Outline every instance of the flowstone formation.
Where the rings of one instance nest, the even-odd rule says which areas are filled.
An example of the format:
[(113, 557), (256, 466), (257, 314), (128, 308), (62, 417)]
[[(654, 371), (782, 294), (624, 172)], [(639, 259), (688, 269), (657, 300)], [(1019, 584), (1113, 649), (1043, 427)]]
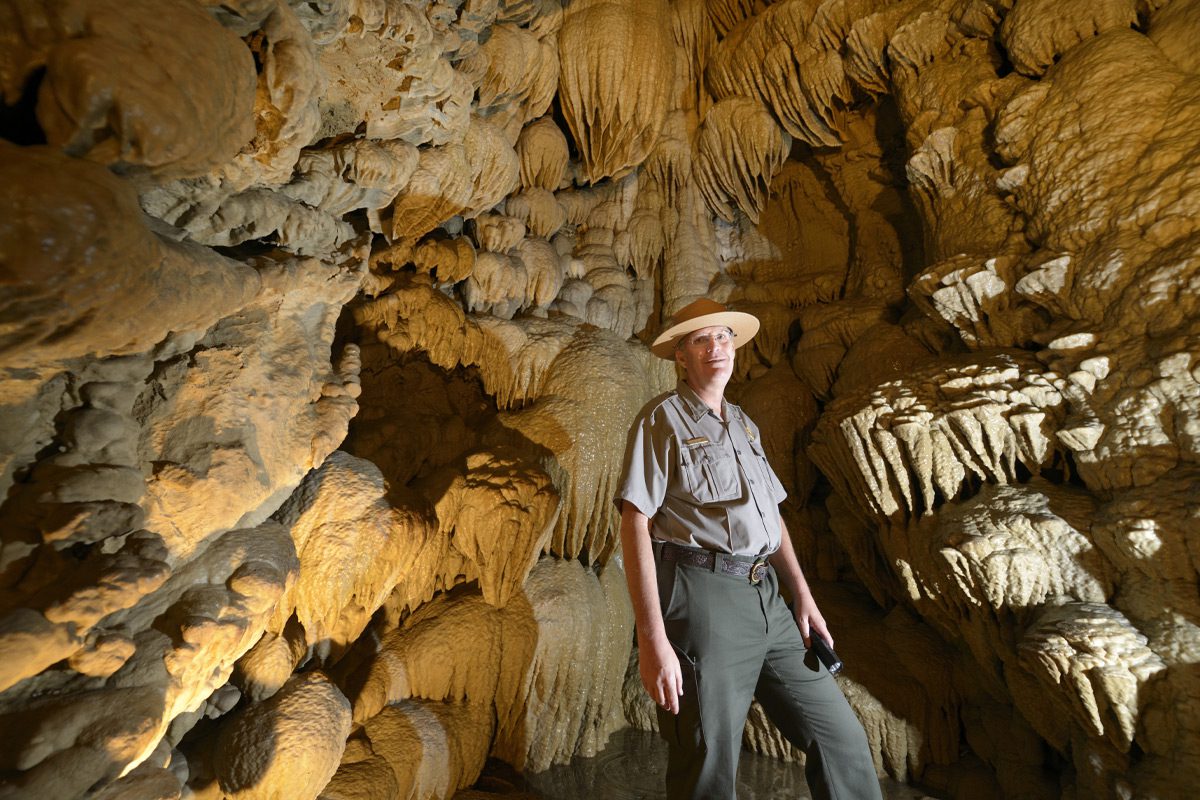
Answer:
[[(842, 682), (884, 774), (959, 798), (1182, 797), (1200, 782), (1200, 547), (1200, 148), (1200, 5), (1184, 0), (1055, 3), (1039, 0), (199, 0), (0, 0), (0, 701), (0, 798), (449, 798), (473, 785), (489, 756), (531, 772), (599, 751), (615, 729), (655, 724), (638, 676), (612, 496), (629, 419), (674, 376), (645, 346), (672, 312), (701, 295), (758, 315), (762, 330), (740, 353), (733, 393), (754, 417), (789, 496), (781, 510), (847, 666)], [(799, 758), (755, 707), (745, 744), (785, 759)]]

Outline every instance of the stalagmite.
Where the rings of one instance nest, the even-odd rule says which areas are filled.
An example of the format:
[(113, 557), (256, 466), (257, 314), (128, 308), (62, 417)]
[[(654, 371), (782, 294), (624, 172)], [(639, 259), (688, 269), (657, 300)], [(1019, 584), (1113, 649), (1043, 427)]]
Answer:
[[(543, 562), (532, 574), (525, 591), (500, 610), (475, 595), (430, 604), (384, 640), (380, 654), (367, 666), (359, 696), (353, 699), (355, 719), (365, 721), (375, 752), (380, 752), (380, 736), (371, 732), (385, 719), (396, 717), (394, 709), (413, 708), (413, 698), (459, 703), (477, 719), (497, 720), (499, 748), (513, 763), (541, 770), (573, 753), (592, 754), (615, 726), (620, 707), (620, 687), (628, 654), (629, 627), (624, 586), (603, 574), (598, 578), (588, 570), (569, 562)], [(601, 686), (594, 707), (574, 706), (552, 711), (582, 686)], [(571, 609), (595, 618), (593, 627), (561, 629), (562, 612)], [(438, 769), (438, 762), (417, 750), (406, 755), (421, 772)], [(571, 724), (547, 728), (538, 720), (556, 718), (561, 714), (576, 715)], [(411, 748), (391, 733), (383, 741), (391, 748)], [(556, 654), (561, 647), (570, 651), (566, 658)], [(399, 754), (387, 758), (395, 764)]]
[[(470, 784), (482, 768), (492, 733), (493, 722), (484, 705), (433, 703), (410, 700), (390, 706), (364, 726), (367, 753), (384, 762), (390, 775), (378, 775), (371, 781), (369, 798), (394, 798), (439, 799), (453, 797), (457, 790)], [(338, 786), (345, 764), (332, 781), (334, 786)], [(439, 758), (425, 758), (424, 753), (437, 753)], [(395, 794), (387, 793), (394, 786)]]
[[(530, 669), (517, 689), (517, 699), (498, 720), (497, 753), (517, 766), (537, 772), (574, 754), (589, 755), (598, 752), (611, 732), (622, 725), (620, 695), (632, 629), (623, 579), (615, 569), (605, 569), (598, 575), (570, 560), (541, 563), (526, 585), (538, 638)], [(595, 702), (580, 706), (569, 699), (582, 686), (593, 687)], [(581, 618), (570, 610), (582, 607), (585, 621), (580, 629), (573, 620)]]

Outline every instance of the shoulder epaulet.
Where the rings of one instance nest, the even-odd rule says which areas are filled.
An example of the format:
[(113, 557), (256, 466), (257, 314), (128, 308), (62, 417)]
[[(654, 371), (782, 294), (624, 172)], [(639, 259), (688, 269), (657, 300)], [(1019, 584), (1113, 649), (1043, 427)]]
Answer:
[(639, 412), (638, 417), (641, 418), (648, 417), (665, 404), (669, 400), (676, 395), (676, 391), (672, 389), (653, 398), (646, 403)]

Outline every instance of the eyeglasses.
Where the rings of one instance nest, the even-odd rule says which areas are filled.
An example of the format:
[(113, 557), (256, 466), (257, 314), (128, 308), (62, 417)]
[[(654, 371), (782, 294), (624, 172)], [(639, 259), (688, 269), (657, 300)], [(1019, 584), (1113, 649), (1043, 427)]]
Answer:
[(695, 349), (707, 349), (711, 343), (723, 347), (732, 343), (735, 335), (731, 330), (727, 329), (708, 334), (698, 334), (689, 338), (684, 338), (679, 341), (677, 347), (687, 347)]

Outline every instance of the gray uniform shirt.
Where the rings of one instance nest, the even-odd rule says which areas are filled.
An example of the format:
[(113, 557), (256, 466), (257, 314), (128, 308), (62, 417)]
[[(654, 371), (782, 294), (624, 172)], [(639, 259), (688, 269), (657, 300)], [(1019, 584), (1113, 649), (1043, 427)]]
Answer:
[(755, 556), (773, 553), (780, 546), (781, 534), (778, 505), (787, 494), (767, 460), (757, 428), (738, 406), (724, 402), (724, 420), (712, 411), (683, 380), (678, 382), (675, 390), (652, 400), (640, 412), (629, 431), (623, 469), (615, 501), (618, 508), (627, 500), (652, 520), (652, 536), (659, 539), (731, 554)]

